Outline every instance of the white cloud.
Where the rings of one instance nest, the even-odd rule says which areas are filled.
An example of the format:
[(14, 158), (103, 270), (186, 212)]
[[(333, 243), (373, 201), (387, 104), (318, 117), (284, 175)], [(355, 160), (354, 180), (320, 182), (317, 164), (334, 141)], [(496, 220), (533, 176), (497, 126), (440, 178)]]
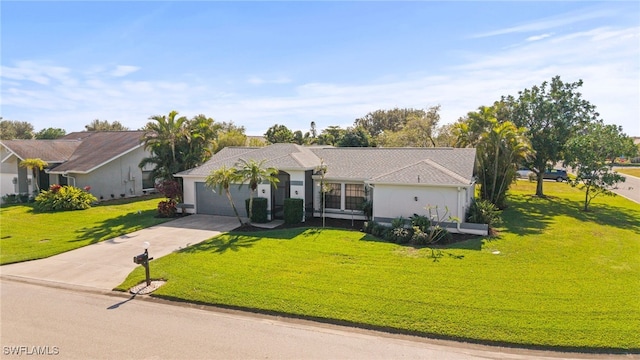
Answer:
[(127, 65), (119, 65), (113, 70), (112, 70), (110, 74), (115, 77), (122, 77), (128, 75), (137, 71), (141, 68), (140, 67)]
[(477, 34), (473, 35), (472, 38), (482, 38), (516, 33), (546, 31), (547, 30), (590, 20), (607, 17), (612, 15), (614, 11), (600, 8), (591, 10), (559, 15), (538, 20), (524, 24), (510, 27)]
[[(221, 121), (232, 121), (246, 127), (248, 134), (262, 134), (274, 123), (284, 124), (292, 129), (307, 129), (311, 121), (315, 121), (319, 129), (332, 125), (351, 126), (355, 119), (371, 111), (396, 107), (424, 108), (441, 104), (441, 123), (450, 123), (481, 105), (489, 105), (504, 95), (516, 95), (518, 91), (549, 80), (556, 75), (561, 75), (564, 82), (584, 79), (583, 96), (597, 106), (604, 121), (621, 125), (629, 135), (640, 135), (640, 74), (637, 60), (640, 55), (640, 27), (620, 28), (602, 27), (558, 36), (547, 36), (519, 43), (492, 53), (467, 53), (464, 65), (434, 69), (433, 73), (415, 74), (398, 73), (367, 82), (347, 83), (311, 82), (294, 86), (289, 78), (277, 76), (258, 76), (239, 79), (264, 89), (260, 95), (254, 95), (255, 87), (231, 89), (227, 83), (216, 88), (217, 81), (195, 77), (181, 77), (176, 80), (147, 78), (134, 81), (112, 75), (103, 64), (90, 64), (86, 69), (72, 69), (40, 62), (26, 61), (2, 67), (2, 117), (30, 121), (36, 128), (61, 127), (71, 131), (79, 131), (92, 120), (97, 118), (120, 122), (133, 129), (142, 127), (152, 115), (165, 114), (174, 109), (189, 117), (202, 113)], [(138, 70), (137, 66), (128, 66), (129, 71)], [(288, 95), (282, 95), (281, 89), (288, 90)]]
[(552, 33), (547, 33), (543, 34), (534, 36), (530, 36), (525, 40), (529, 42), (534, 41), (538, 41), (552, 36)]

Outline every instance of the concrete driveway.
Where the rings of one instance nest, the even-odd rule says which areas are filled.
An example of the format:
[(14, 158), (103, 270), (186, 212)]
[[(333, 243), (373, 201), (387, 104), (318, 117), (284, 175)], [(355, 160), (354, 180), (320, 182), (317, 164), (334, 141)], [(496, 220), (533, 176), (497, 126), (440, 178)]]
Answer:
[[(126, 277), (137, 265), (133, 263), (133, 257), (143, 252), (143, 242), (150, 242), (149, 252), (150, 256), (156, 259), (172, 252), (203, 241), (221, 233), (230, 231), (239, 226), (238, 218), (204, 215), (191, 215), (115, 238), (64, 253), (44, 259), (0, 266), (0, 275), (34, 279), (95, 288), (103, 290), (111, 290), (122, 282)], [(151, 275), (153, 278), (153, 266), (151, 266)]]

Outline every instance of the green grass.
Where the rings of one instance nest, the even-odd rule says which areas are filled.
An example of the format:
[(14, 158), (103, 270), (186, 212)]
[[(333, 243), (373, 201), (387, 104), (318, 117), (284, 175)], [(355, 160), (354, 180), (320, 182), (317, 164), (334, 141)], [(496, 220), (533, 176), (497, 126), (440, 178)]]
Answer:
[[(510, 207), (504, 211), (505, 224), (497, 238), (471, 240), (434, 251), (383, 242), (363, 233), (334, 229), (292, 229), (245, 233), (229, 233), (153, 261), (151, 267), (152, 277), (166, 279), (167, 283), (155, 292), (155, 296), (330, 320), (442, 337), (491, 343), (600, 351), (639, 351), (640, 342), (640, 206), (620, 197), (595, 199), (590, 213), (581, 212), (582, 193), (564, 183), (545, 182), (546, 199), (534, 198), (535, 183), (518, 182), (510, 193)], [(141, 266), (133, 272), (119, 288), (125, 290), (145, 279)]]
[(640, 167), (635, 167), (637, 168), (617, 168), (614, 170), (620, 173), (629, 175), (637, 177), (640, 177)]
[(94, 243), (109, 239), (166, 221), (167, 219), (156, 218), (158, 197), (150, 199), (140, 200), (118, 200), (106, 202), (86, 210), (42, 213), (34, 212), (31, 204), (8, 205), (0, 208), (0, 264), (4, 264), (44, 258)]

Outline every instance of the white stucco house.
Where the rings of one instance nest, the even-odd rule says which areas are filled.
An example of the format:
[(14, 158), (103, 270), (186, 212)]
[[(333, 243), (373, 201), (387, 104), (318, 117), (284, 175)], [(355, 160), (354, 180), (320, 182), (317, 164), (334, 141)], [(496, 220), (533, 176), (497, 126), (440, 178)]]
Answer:
[[(188, 210), (193, 213), (221, 215), (233, 215), (228, 199), (205, 186), (205, 179), (211, 172), (223, 166), (232, 167), (241, 159), (261, 161), (266, 159), (265, 166), (279, 169), (277, 189), (269, 184), (260, 184), (254, 196), (267, 198), (270, 219), (281, 218), (284, 199), (289, 198), (303, 199), (306, 216), (325, 217), (367, 220), (361, 205), (365, 200), (372, 203), (372, 220), (382, 223), (388, 223), (396, 217), (408, 218), (415, 214), (428, 215), (427, 206), (437, 207), (442, 216), (447, 208), (448, 215), (464, 221), (466, 212), (472, 201), (475, 189), (474, 170), (476, 150), (471, 148), (353, 148), (324, 146), (306, 147), (293, 144), (273, 144), (266, 147), (226, 147), (201, 166), (175, 174), (183, 178), (184, 202), (194, 207)], [(230, 189), (238, 211), (244, 212), (244, 202), (249, 196), (250, 187), (237, 184)], [(449, 223), (447, 227), (453, 232), (464, 232), (486, 234), (486, 225)], [(326, 208), (322, 209), (321, 181), (329, 191), (324, 194)], [(323, 163), (326, 168), (324, 180), (318, 170)]]
[(54, 140), (0, 140), (0, 167), (1, 173), (0, 194), (32, 194), (36, 187), (30, 170), (19, 166), (20, 161), (31, 158), (38, 158), (47, 162), (49, 166), (39, 173), (39, 189), (47, 189), (54, 184), (77, 186), (83, 188), (89, 185), (91, 194), (102, 200), (141, 195), (145, 192), (154, 190), (154, 184), (150, 176), (150, 169), (141, 169), (137, 166), (143, 158), (149, 156), (149, 152), (144, 149), (142, 141), (143, 131), (115, 131), (111, 132), (75, 132)]

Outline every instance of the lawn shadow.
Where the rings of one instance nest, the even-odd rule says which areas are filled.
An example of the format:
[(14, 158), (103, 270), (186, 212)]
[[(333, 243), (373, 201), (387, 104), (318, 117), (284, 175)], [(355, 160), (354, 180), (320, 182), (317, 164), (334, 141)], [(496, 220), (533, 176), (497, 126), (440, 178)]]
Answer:
[(242, 249), (250, 248), (263, 238), (252, 235), (246, 235), (229, 233), (229, 234), (217, 237), (185, 248), (178, 251), (178, 253), (189, 253), (210, 252), (219, 254), (223, 254), (228, 251), (232, 251), (236, 252)]
[(127, 214), (108, 219), (90, 228), (83, 228), (76, 231), (77, 235), (75, 240), (70, 240), (73, 242), (88, 241), (92, 244), (112, 238), (118, 237), (143, 228), (148, 226), (142, 225), (145, 221), (153, 219), (157, 211), (153, 209), (143, 211), (127, 213)]

